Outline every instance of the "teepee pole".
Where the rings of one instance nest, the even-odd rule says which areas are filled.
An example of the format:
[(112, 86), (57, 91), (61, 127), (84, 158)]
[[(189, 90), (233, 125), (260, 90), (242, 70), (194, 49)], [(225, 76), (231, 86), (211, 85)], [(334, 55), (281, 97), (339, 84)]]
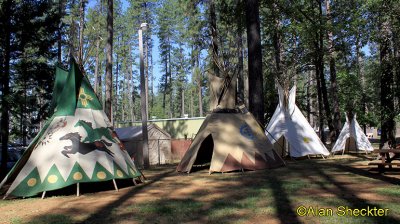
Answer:
[(80, 195), (80, 184), (78, 181), (77, 186), (77, 193), (76, 194), (78, 198)]
[(135, 179), (135, 178), (131, 179), (133, 180), (134, 187), (135, 185), (136, 187), (137, 183)]
[(41, 199), (44, 199), (46, 192), (47, 191), (43, 191)]
[(119, 190), (117, 185), (115, 179), (113, 179), (113, 183), (115, 188), (115, 192), (116, 190), (118, 193)]

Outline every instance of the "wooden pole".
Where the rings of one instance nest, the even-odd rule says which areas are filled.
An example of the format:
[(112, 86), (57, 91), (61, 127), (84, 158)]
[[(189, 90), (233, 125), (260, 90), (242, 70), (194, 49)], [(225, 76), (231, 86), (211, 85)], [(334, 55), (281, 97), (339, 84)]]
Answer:
[(115, 190), (116, 191), (118, 192), (119, 190), (117, 185), (115, 179), (113, 179), (113, 182)]

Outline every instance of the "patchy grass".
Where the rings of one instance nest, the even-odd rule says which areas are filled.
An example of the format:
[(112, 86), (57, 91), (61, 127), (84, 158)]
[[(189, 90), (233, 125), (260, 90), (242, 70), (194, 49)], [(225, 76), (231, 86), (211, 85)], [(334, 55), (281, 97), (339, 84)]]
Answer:
[(27, 221), (26, 223), (33, 224), (53, 223), (62, 224), (69, 224), (74, 223), (76, 222), (72, 220), (71, 217), (65, 215), (57, 214), (50, 214), (48, 215), (44, 215), (37, 219)]
[(398, 187), (390, 187), (376, 188), (375, 191), (376, 192), (381, 195), (392, 197), (400, 197), (400, 187), (396, 186)]
[[(359, 157), (345, 157), (335, 156), (334, 159), (287, 161), (287, 167), (276, 169), (242, 173), (238, 172), (208, 175), (206, 170), (201, 171), (187, 175), (174, 172), (174, 166), (162, 166), (153, 168), (144, 172), (148, 179), (146, 183), (133, 187), (126, 187), (117, 192), (111, 190), (90, 194), (84, 194), (80, 197), (67, 196), (53, 197), (42, 200), (37, 198), (0, 201), (0, 223), (158, 223), (265, 223), (268, 219), (269, 223), (400, 223), (400, 203), (399, 176), (385, 176), (369, 173), (366, 165), (362, 166), (364, 159)], [(359, 216), (340, 216), (336, 214), (338, 206), (344, 206), (351, 209), (378, 208), (388, 208), (389, 212), (386, 217)], [(311, 214), (303, 216), (296, 214), (299, 206), (315, 209), (332, 209), (335, 214), (322, 216)]]

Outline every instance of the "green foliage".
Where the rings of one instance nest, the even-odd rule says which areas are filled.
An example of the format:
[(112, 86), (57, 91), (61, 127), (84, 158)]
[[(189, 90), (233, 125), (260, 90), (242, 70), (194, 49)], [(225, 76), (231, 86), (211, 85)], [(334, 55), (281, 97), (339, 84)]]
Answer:
[[(54, 47), (56, 40), (56, 35), (60, 18), (57, 12), (57, 5), (47, 1), (16, 1), (12, 10), (11, 21), (12, 26), (11, 33), (11, 46), (10, 81), (11, 93), (10, 97), (11, 107), (10, 106), (11, 136), (11, 140), (32, 138), (38, 128), (40, 122), (48, 116), (49, 112), (49, 101), (51, 97), (54, 69), (53, 65), (55, 61), (56, 51)], [(3, 41), (3, 36), (0, 37)]]

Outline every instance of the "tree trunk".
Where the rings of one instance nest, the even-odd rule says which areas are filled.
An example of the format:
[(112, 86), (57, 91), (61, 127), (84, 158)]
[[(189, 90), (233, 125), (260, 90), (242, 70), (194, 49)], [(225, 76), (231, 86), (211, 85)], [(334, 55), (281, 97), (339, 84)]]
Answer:
[(338, 95), (338, 91), (336, 77), (336, 66), (334, 52), (334, 48), (332, 27), (332, 18), (330, 8), (330, 1), (332, 0), (327, 0), (325, 1), (326, 5), (326, 8), (328, 28), (327, 36), (328, 42), (328, 47), (329, 61), (330, 71), (331, 93), (332, 100), (333, 106), (333, 131), (331, 134), (331, 141), (334, 142), (338, 137), (341, 131), (341, 120), (339, 102)]
[(170, 118), (173, 118), (174, 114), (174, 110), (173, 97), (173, 92), (172, 79), (171, 62), (171, 49), (169, 49), (168, 56), (168, 62), (169, 66), (168, 71), (169, 81), (168, 85), (169, 89), (170, 103)]
[[(365, 76), (362, 67), (361, 46), (360, 35), (357, 31), (356, 44), (356, 59), (357, 77), (359, 77), (361, 80), (361, 89), (360, 87), (361, 95), (362, 113), (365, 114), (367, 113), (367, 107), (366, 103), (367, 99), (366, 100), (365, 85), (366, 87), (365, 80)], [(366, 134), (366, 123), (362, 124), (364, 134)]]
[(61, 64), (62, 60), (62, 26), (63, 28), (62, 22), (63, 14), (64, 16), (63, 9), (63, 0), (59, 0), (58, 7), (59, 20), (59, 24), (57, 32), (57, 59), (59, 64)]
[(393, 66), (391, 62), (391, 55), (392, 53), (390, 43), (390, 37), (391, 29), (390, 25), (388, 21), (383, 21), (380, 25), (380, 50), (381, 76), (381, 125), (382, 129), (381, 134), (380, 149), (386, 141), (389, 141), (389, 145), (395, 143), (395, 123), (394, 119), (395, 115), (394, 106), (393, 92), (392, 85), (394, 84), (393, 75)]
[[(119, 111), (118, 107), (119, 89), (119, 55), (117, 52), (116, 57), (116, 63), (115, 80), (115, 93), (113, 98), (114, 100), (114, 106), (112, 110), (113, 114), (113, 120), (117, 120), (117, 111)], [(119, 39), (117, 39), (117, 44), (119, 44)]]
[(193, 101), (194, 96), (193, 98), (194, 93), (194, 89), (191, 89), (190, 94), (190, 113), (191, 117), (194, 117), (194, 99)]
[[(69, 56), (70, 58), (74, 58), (75, 54), (75, 48), (76, 30), (74, 18), (76, 16), (71, 16), (71, 21), (70, 19), (71, 25), (70, 23), (69, 38)], [(75, 4), (75, 0), (72, 0), (71, 5), (73, 8)]]
[(83, 67), (83, 45), (84, 27), (85, 9), (85, 4), (86, 0), (80, 0), (79, 15), (80, 19), (79, 36), (78, 60), (78, 64)]
[(199, 103), (198, 101), (199, 109), (199, 116), (201, 117), (203, 116), (203, 112), (202, 95), (202, 73), (203, 72), (199, 71), (197, 84), (198, 90), (198, 99)]
[(319, 74), (318, 76), (319, 70), (318, 72), (316, 68), (316, 72), (317, 90), (318, 106), (319, 128), (319, 132), (321, 141), (325, 144), (326, 140), (325, 134), (324, 131), (324, 115), (323, 111), (324, 111), (322, 100), (323, 96), (322, 98), (321, 82)]
[(11, 39), (11, 10), (12, 0), (5, 0), (2, 4), (4, 19), (3, 31), (4, 37), (4, 41), (1, 45), (3, 54), (2, 57), (2, 67), (3, 73), (1, 76), (1, 90), (2, 94), (1, 97), (2, 101), (1, 110), (1, 130), (0, 128), (1, 136), (1, 142), (2, 156), (0, 170), (0, 180), (6, 175), (8, 156), (9, 127), (9, 104), (10, 88), (9, 84), (10, 80), (10, 75)]
[(94, 75), (95, 79), (94, 90), (99, 99), (101, 100), (101, 90), (99, 95), (99, 83), (101, 86), (101, 75), (99, 81), (99, 75), (98, 71), (99, 65), (99, 51), (100, 39), (101, 38), (97, 37), (96, 44), (95, 62), (95, 68)]
[[(145, 104), (147, 113), (146, 115), (148, 121), (149, 113), (150, 113), (148, 105), (149, 105), (148, 101), (149, 99), (148, 82), (149, 77), (148, 74), (148, 50), (147, 41), (146, 42), (144, 45), (144, 65), (145, 85), (146, 104), (146, 106)], [(144, 34), (145, 37), (144, 40), (147, 40), (147, 36), (147, 35)]]
[(129, 45), (129, 52), (128, 56), (129, 66), (129, 77), (128, 82), (129, 82), (128, 86), (128, 90), (131, 94), (131, 99), (129, 100), (130, 104), (130, 108), (131, 118), (132, 122), (135, 121), (135, 112), (134, 108), (135, 100), (134, 90), (135, 86), (134, 85), (133, 72), (132, 63), (133, 63), (131, 55), (132, 49), (132, 47), (130, 43)]
[(212, 51), (212, 57), (211, 55), (212, 60), (213, 60), (211, 64), (212, 66), (213, 75), (215, 75), (219, 77), (219, 70), (217, 64), (219, 51), (218, 53), (218, 44), (217, 21), (216, 23), (217, 20), (215, 8), (215, 4), (214, 0), (209, 0), (210, 20), (211, 37)]
[(264, 109), (263, 105), (264, 101), (263, 90), (262, 58), (260, 31), (259, 4), (258, 0), (247, 0), (246, 3), (246, 18), (247, 30), (248, 52), (248, 66), (249, 86), (252, 88), (249, 88), (249, 109), (260, 123), (264, 126)]
[(184, 117), (185, 113), (185, 98), (184, 100), (185, 96), (185, 93), (183, 88), (181, 88), (181, 117)]
[(280, 79), (284, 78), (280, 76), (282, 76), (282, 65), (281, 67), (282, 59), (282, 44), (280, 32), (282, 25), (280, 18), (279, 20), (279, 15), (276, 3), (274, 1), (271, 6), (272, 13), (275, 21), (274, 22), (273, 42), (274, 50), (274, 54), (276, 70), (276, 73), (278, 80), (282, 82), (283, 80)]
[(113, 0), (107, 0), (108, 5), (107, 16), (107, 31), (108, 35), (106, 47), (107, 54), (106, 61), (106, 92), (105, 107), (104, 109), (107, 116), (111, 122), (112, 123), (113, 122), (112, 113), (112, 91), (113, 87), (112, 82), (112, 66), (113, 60), (112, 62), (113, 48)]
[(243, 31), (242, 10), (242, 1), (238, 0), (236, 0), (236, 23), (237, 29), (236, 33), (237, 51), (237, 57), (238, 61), (237, 70), (238, 68), (237, 77), (237, 97), (236, 101), (239, 105), (244, 103), (244, 88), (243, 67), (243, 37), (242, 39)]
[(166, 98), (168, 87), (168, 60), (165, 60), (165, 69), (166, 73), (164, 77), (164, 83), (163, 98), (163, 102), (162, 106), (165, 114), (166, 102)]
[(324, 73), (324, 58), (323, 60), (324, 55), (323, 40), (324, 36), (323, 21), (322, 9), (322, 5), (321, 1), (318, 2), (319, 10), (319, 19), (320, 25), (319, 29), (317, 29), (315, 45), (316, 53), (315, 51), (316, 57), (315, 63), (316, 70), (316, 74), (319, 79), (320, 83), (320, 89), (324, 106), (324, 110), (327, 120), (328, 125), (330, 132), (333, 132), (333, 127), (332, 123), (331, 112), (328, 97), (326, 83)]

